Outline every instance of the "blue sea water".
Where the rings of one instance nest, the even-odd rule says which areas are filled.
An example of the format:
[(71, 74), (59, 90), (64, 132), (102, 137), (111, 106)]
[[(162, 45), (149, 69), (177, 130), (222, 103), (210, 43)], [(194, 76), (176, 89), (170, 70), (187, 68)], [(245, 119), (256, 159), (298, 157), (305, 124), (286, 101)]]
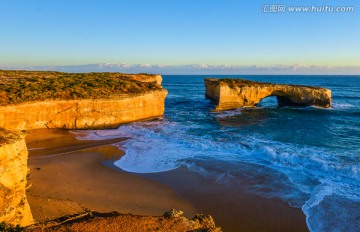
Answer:
[(182, 166), (200, 174), (205, 178), (212, 179), (228, 188), (235, 188), (269, 198), (280, 198), (292, 207), (301, 208), (306, 216), (307, 224), (310, 231), (360, 231), (360, 76), (245, 76), (232, 77), (266, 82), (308, 85), (327, 87), (332, 90), (333, 100), (331, 109), (309, 108), (278, 108), (276, 98), (270, 97), (262, 100), (260, 107), (252, 109), (240, 109), (223, 112), (209, 112), (215, 106), (204, 97), (204, 78), (209, 76), (163, 76), (163, 85), (169, 92), (166, 102), (166, 111), (163, 119), (146, 122), (139, 122), (121, 126), (118, 130), (90, 131), (87, 138), (99, 139), (123, 136), (131, 138), (123, 142), (122, 146), (126, 148), (126, 155), (114, 163), (125, 171), (141, 173), (164, 172)]

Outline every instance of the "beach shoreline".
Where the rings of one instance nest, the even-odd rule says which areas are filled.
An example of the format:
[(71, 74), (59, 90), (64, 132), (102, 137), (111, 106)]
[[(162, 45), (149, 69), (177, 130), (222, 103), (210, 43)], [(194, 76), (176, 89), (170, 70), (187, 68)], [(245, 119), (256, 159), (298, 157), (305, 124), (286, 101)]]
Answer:
[(51, 130), (41, 129), (30, 132), (26, 139), (29, 151), (30, 185), (27, 195), (34, 218), (38, 222), (42, 222), (60, 217), (69, 214), (81, 213), (85, 210), (91, 210), (99, 212), (110, 212), (115, 211), (140, 215), (154, 215), (159, 216), (170, 209), (175, 208), (184, 211), (186, 217), (191, 217), (197, 213), (211, 214), (217, 225), (226, 231), (307, 231), (305, 217), (300, 209), (291, 208), (288, 204), (278, 199), (268, 199), (239, 191), (230, 191), (224, 187), (203, 178), (199, 175), (183, 167), (167, 172), (148, 174), (136, 174), (123, 171), (113, 165), (113, 161), (120, 159), (124, 154), (118, 144), (126, 138), (97, 141), (82, 140), (76, 139), (75, 135), (65, 130)]
[[(29, 181), (30, 187), (27, 194), (34, 219), (38, 222), (49, 220), (68, 214), (79, 213), (86, 209), (101, 212), (110, 212), (115, 211), (143, 215), (160, 215), (172, 208), (184, 210), (185, 216), (194, 215), (193, 207), (175, 194), (169, 189), (155, 182), (124, 172), (106, 167), (103, 162), (121, 157), (124, 153), (112, 144), (116, 140), (98, 141), (84, 141), (75, 139), (74, 135), (67, 131), (57, 130), (41, 130), (31, 131), (27, 138), (29, 153), (29, 160), (30, 176)], [(48, 156), (43, 155), (49, 150)], [(39, 136), (39, 140), (33, 138)], [(117, 142), (124, 140), (118, 139)]]

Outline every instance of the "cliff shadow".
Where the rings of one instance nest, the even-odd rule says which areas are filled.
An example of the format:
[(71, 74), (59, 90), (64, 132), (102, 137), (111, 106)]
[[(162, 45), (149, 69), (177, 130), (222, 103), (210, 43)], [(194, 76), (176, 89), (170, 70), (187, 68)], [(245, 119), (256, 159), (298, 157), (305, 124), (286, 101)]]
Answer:
[(271, 108), (291, 107), (306, 107), (310, 105), (306, 103), (297, 103), (291, 100), (289, 97), (281, 95), (274, 94), (263, 98), (260, 101), (256, 106), (256, 107)]
[(250, 126), (251, 125), (264, 123), (270, 116), (268, 109), (264, 108), (243, 108), (231, 111), (226, 111), (223, 113), (218, 114), (220, 115), (215, 116), (216, 120), (221, 126), (238, 127)]

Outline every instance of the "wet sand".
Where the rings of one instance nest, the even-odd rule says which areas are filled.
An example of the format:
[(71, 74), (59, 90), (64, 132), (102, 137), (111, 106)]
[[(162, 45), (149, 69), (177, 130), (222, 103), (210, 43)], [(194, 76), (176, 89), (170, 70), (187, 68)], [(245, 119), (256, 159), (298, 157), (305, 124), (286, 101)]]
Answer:
[(166, 173), (147, 174), (143, 175), (150, 179), (155, 180), (168, 186), (176, 191), (180, 195), (192, 203), (196, 210), (203, 213), (212, 215), (217, 225), (225, 231), (258, 232), (280, 231), (289, 232), (287, 231), (297, 232), (308, 231), (304, 215), (300, 209), (296, 209), (291, 207), (286, 203), (279, 199), (269, 199), (255, 195), (246, 193), (240, 190), (234, 189), (230, 189), (221, 184), (215, 183), (213, 181), (205, 179), (197, 173), (188, 171), (184, 166), (180, 168)]
[(221, 185), (205, 179), (197, 173), (188, 171), (185, 166), (169, 172), (150, 174), (135, 174), (124, 172), (112, 165), (112, 161), (119, 159), (124, 154), (118, 148), (109, 144), (120, 142), (125, 138), (100, 141), (83, 141), (75, 139), (74, 135), (66, 131), (56, 130), (38, 130), (33, 132), (26, 138), (29, 150), (30, 182), (32, 186), (29, 190), (28, 197), (35, 220), (41, 221), (72, 213), (80, 213), (84, 208), (101, 212), (118, 211), (122, 213), (129, 213), (143, 215), (159, 215), (172, 208), (180, 209), (185, 211), (185, 216), (190, 217), (197, 213), (211, 214), (217, 225), (222, 227), (224, 231), (307, 231), (305, 217), (300, 209), (293, 209), (279, 199), (268, 199), (243, 192), (239, 190), (231, 190)]

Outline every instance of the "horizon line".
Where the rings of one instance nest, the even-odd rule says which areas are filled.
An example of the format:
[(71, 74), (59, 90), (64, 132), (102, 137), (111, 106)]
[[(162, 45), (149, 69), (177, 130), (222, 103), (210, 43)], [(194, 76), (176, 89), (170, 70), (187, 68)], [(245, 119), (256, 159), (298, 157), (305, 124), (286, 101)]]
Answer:
[(301, 64), (287, 65), (278, 64), (276, 65), (263, 66), (255, 65), (217, 65), (196, 64), (176, 65), (160, 65), (138, 64), (114, 63), (98, 63), (94, 64), (68, 65), (0, 65), (0, 69), (7, 70), (45, 71), (56, 71), (73, 73), (76, 72), (112, 72), (135, 73), (149, 73), (167, 75), (335, 75), (360, 75), (360, 66), (342, 66), (308, 65)]

